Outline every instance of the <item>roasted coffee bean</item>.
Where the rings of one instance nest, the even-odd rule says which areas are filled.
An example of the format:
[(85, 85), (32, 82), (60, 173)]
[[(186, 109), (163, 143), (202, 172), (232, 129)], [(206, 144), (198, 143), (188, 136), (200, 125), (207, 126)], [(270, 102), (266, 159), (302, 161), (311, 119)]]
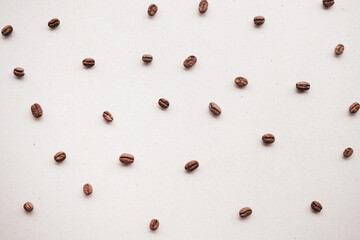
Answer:
[(92, 185), (88, 183), (84, 185), (83, 188), (83, 192), (87, 195), (88, 195), (92, 194), (93, 190)]
[(349, 108), (350, 113), (354, 113), (358, 112), (358, 111), (360, 108), (360, 104), (358, 102), (354, 102)]
[(2, 34), (3, 36), (7, 36), (12, 33), (13, 29), (14, 28), (10, 25), (5, 26), (2, 30)]
[(52, 19), (48, 22), (48, 26), (51, 28), (57, 28), (55, 27), (59, 26), (60, 22), (59, 19), (55, 18), (53, 19)]
[(134, 162), (134, 156), (128, 153), (123, 153), (119, 158), (120, 162), (124, 164), (130, 164)]
[(255, 18), (254, 16), (254, 21), (255, 25), (260, 25), (264, 24), (265, 20), (266, 19), (262, 16), (256, 16)]
[(66, 155), (65, 152), (59, 151), (61, 152), (56, 153), (54, 156), (54, 160), (57, 162), (61, 162), (65, 160), (66, 159)]
[(322, 210), (322, 206), (318, 201), (314, 201), (311, 203), (311, 207), (314, 211), (319, 212)]
[(342, 44), (338, 44), (335, 49), (334, 51), (336, 55), (341, 55), (344, 51), (344, 45)]
[(144, 54), (142, 57), (143, 62), (148, 63), (152, 62), (153, 58), (153, 56), (149, 54)]
[(27, 212), (31, 212), (34, 208), (33, 204), (30, 202), (26, 202), (23, 206), (23, 207)]
[(252, 209), (249, 207), (245, 207), (241, 209), (240, 209), (239, 213), (240, 217), (247, 217), (252, 214)]
[(343, 153), (343, 156), (346, 157), (350, 157), (353, 153), (353, 149), (349, 147), (350, 148), (346, 148)]
[(158, 229), (159, 225), (159, 221), (156, 219), (152, 219), (149, 225), (149, 228), (154, 231)]
[(204, 13), (206, 12), (208, 8), (208, 4), (207, 0), (201, 0), (199, 4), (199, 5), (198, 9), (200, 13)]
[(41, 106), (37, 103), (33, 104), (31, 107), (31, 111), (33, 115), (35, 118), (39, 118), (43, 115), (43, 111)]
[(113, 117), (111, 113), (107, 111), (104, 111), (103, 114), (103, 118), (108, 122), (112, 122), (113, 121)]
[(310, 84), (307, 82), (300, 82), (296, 83), (296, 88), (301, 91), (309, 90), (310, 88)]
[(234, 79), (234, 81), (238, 86), (243, 87), (247, 85), (248, 85), (248, 80), (246, 78), (242, 77), (238, 77)]
[(193, 160), (189, 162), (185, 165), (185, 170), (189, 172), (193, 171), (194, 170), (199, 167), (199, 162), (195, 160)]
[(23, 77), (25, 75), (24, 70), (24, 69), (20, 67), (16, 67), (13, 71), (14, 75), (18, 77)]
[(332, 7), (330, 6), (334, 5), (335, 1), (333, 0), (323, 0), (323, 5), (326, 7)]
[(166, 109), (167, 108), (168, 108), (170, 104), (168, 100), (164, 98), (160, 98), (158, 101), (158, 103), (161, 107)]
[(95, 60), (92, 58), (85, 58), (83, 61), (83, 65), (87, 67), (91, 67), (95, 65)]
[(148, 8), (148, 15), (153, 16), (155, 15), (158, 9), (157, 5), (153, 4), (151, 4)]
[(221, 109), (216, 103), (212, 102), (209, 104), (209, 109), (213, 114), (217, 116), (221, 114)]
[(264, 134), (262, 137), (262, 141), (267, 144), (271, 144), (271, 143), (275, 142), (275, 136), (272, 134)]
[(185, 66), (183, 67), (190, 68), (195, 65), (196, 61), (197, 63), (197, 58), (194, 56), (193, 55), (189, 56), (186, 60), (185, 58), (183, 65)]

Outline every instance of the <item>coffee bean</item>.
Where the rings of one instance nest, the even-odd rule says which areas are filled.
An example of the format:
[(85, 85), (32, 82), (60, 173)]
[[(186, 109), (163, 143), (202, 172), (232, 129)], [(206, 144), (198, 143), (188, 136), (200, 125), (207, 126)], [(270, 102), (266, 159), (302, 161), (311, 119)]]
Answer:
[(318, 201), (314, 201), (311, 203), (311, 207), (314, 211), (319, 212), (322, 210), (322, 206)]
[(262, 137), (262, 141), (267, 144), (271, 144), (271, 143), (275, 142), (275, 136), (272, 134), (264, 134)]
[(10, 25), (5, 26), (2, 30), (2, 34), (3, 36), (7, 36), (12, 33), (13, 29), (14, 28)]
[(349, 108), (350, 113), (354, 113), (358, 112), (358, 111), (360, 108), (360, 104), (358, 102), (354, 102)]
[(160, 98), (158, 101), (158, 103), (161, 107), (166, 109), (167, 108), (168, 108), (170, 104), (168, 100), (164, 98)]
[(189, 162), (185, 165), (185, 170), (189, 172), (193, 171), (194, 170), (199, 167), (199, 162), (195, 160), (193, 160)]
[(216, 103), (212, 102), (209, 104), (209, 109), (213, 114), (217, 116), (221, 114), (221, 109)]
[(107, 111), (104, 111), (103, 114), (103, 118), (108, 122), (112, 122), (113, 121), (113, 117), (111, 113)]
[(60, 22), (59, 19), (55, 18), (53, 19), (52, 19), (48, 22), (48, 26), (51, 28), (57, 28), (55, 27), (59, 26)]
[(59, 151), (61, 152), (56, 153), (54, 156), (54, 160), (57, 162), (61, 162), (65, 160), (66, 159), (66, 155), (65, 152)]
[(153, 58), (153, 56), (149, 54), (145, 54), (142, 56), (142, 60), (146, 63), (148, 63), (152, 62)]
[(353, 153), (353, 149), (349, 147), (350, 148), (346, 148), (343, 153), (343, 156), (346, 157), (350, 157)]
[(256, 16), (255, 18), (254, 16), (254, 21), (255, 25), (260, 25), (264, 24), (265, 20), (266, 19), (262, 16)]
[(149, 228), (154, 231), (158, 229), (159, 225), (159, 221), (156, 219), (152, 219), (149, 225)]
[(13, 71), (14, 75), (18, 77), (23, 77), (25, 75), (24, 70), (24, 69), (20, 67), (16, 67)]
[(183, 65), (185, 66), (183, 67), (190, 68), (195, 65), (196, 61), (197, 63), (197, 58), (194, 56), (193, 55), (189, 56), (186, 60), (185, 58)]
[(87, 67), (91, 67), (95, 65), (95, 60), (92, 58), (85, 58), (83, 61), (83, 65)]
[(310, 88), (310, 84), (307, 82), (300, 82), (296, 83), (296, 88), (301, 91), (309, 90)]
[(246, 78), (242, 77), (238, 77), (234, 79), (234, 81), (238, 86), (243, 87), (247, 85), (248, 85), (248, 80)]
[(148, 15), (153, 16), (155, 15), (158, 9), (157, 5), (153, 4), (151, 4), (148, 8)]
[(335, 1), (333, 0), (323, 0), (323, 5), (326, 7), (332, 7), (330, 6), (334, 5)]
[(83, 187), (83, 192), (87, 195), (88, 195), (92, 194), (93, 190), (92, 185), (88, 183), (86, 183)]
[(134, 162), (134, 156), (128, 153), (123, 153), (119, 158), (120, 162), (124, 164), (130, 164)]
[(39, 118), (43, 115), (43, 111), (41, 106), (37, 103), (33, 104), (31, 107), (31, 111), (33, 115), (35, 118)]
[(247, 217), (252, 214), (252, 209), (249, 207), (245, 207), (241, 209), (240, 209), (239, 213), (240, 217)]
[(344, 45), (342, 44), (338, 44), (335, 49), (334, 51), (336, 55), (341, 55), (344, 51)]
[(208, 9), (208, 4), (207, 0), (201, 0), (199, 4), (199, 5), (198, 9), (200, 13), (205, 13)]
[(23, 207), (27, 212), (31, 212), (34, 208), (33, 204), (30, 202), (26, 202), (23, 206)]

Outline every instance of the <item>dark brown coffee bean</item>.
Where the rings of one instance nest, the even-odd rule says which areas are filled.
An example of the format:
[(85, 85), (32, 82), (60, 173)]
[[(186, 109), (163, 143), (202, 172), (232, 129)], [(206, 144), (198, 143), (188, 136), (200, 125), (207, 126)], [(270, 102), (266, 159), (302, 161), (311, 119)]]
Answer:
[(346, 157), (350, 157), (353, 153), (353, 149), (349, 147), (350, 148), (346, 148), (343, 153), (343, 156)]
[(87, 195), (88, 195), (92, 194), (93, 190), (92, 185), (88, 183), (84, 185), (83, 188), (83, 192)]
[(193, 171), (194, 170), (199, 167), (199, 162), (195, 160), (193, 160), (189, 162), (185, 165), (185, 170), (189, 172)]
[(167, 108), (168, 108), (170, 104), (168, 100), (164, 98), (160, 98), (158, 101), (158, 103), (161, 107), (166, 109)]
[(255, 18), (254, 16), (254, 21), (255, 25), (260, 25), (264, 24), (265, 20), (266, 19), (262, 16), (256, 16)]
[(185, 58), (183, 65), (185, 66), (183, 67), (190, 68), (195, 65), (196, 61), (197, 63), (197, 58), (194, 56), (193, 55), (189, 56), (186, 60)]
[(107, 111), (104, 111), (103, 114), (103, 118), (108, 122), (112, 122), (113, 121), (113, 117), (111, 113)]
[(249, 207), (245, 207), (241, 209), (240, 209), (239, 213), (240, 217), (247, 217), (252, 214), (252, 209)]
[(120, 162), (124, 164), (130, 164), (134, 162), (134, 156), (128, 153), (123, 153), (119, 158)]
[(238, 77), (234, 79), (234, 81), (238, 86), (243, 87), (247, 85), (248, 85), (248, 80), (246, 78), (242, 77)]
[(57, 162), (61, 162), (65, 160), (66, 159), (66, 155), (65, 152), (59, 151), (61, 152), (56, 153), (54, 156), (54, 160)]
[(333, 0), (323, 0), (323, 5), (326, 7), (332, 7), (330, 6), (334, 5), (335, 1)]
[(344, 52), (344, 45), (342, 44), (338, 44), (335, 49), (335, 51), (334, 49), (335, 54), (340, 55)]
[(322, 206), (318, 201), (314, 201), (311, 203), (311, 207), (314, 211), (319, 212), (322, 210)]
[(33, 204), (30, 202), (26, 202), (23, 207), (27, 212), (31, 212), (34, 208)]
[(355, 113), (359, 111), (358, 110), (360, 109), (360, 104), (358, 102), (354, 102), (349, 108), (349, 110), (351, 113)]
[(2, 30), (2, 34), (3, 36), (7, 36), (12, 33), (13, 29), (14, 28), (10, 25), (5, 26)]
[(199, 5), (198, 9), (200, 13), (205, 13), (208, 9), (208, 4), (207, 0), (201, 0), (199, 4)]
[(275, 142), (275, 136), (272, 134), (264, 134), (262, 137), (262, 141), (267, 144), (271, 144), (271, 143)]
[(48, 26), (51, 28), (57, 28), (55, 27), (59, 26), (60, 22), (59, 19), (55, 18), (53, 19), (52, 19), (48, 22)]
[(148, 15), (153, 16), (155, 15), (158, 9), (157, 5), (153, 4), (151, 4), (148, 8)]
[(39, 118), (43, 115), (43, 111), (41, 106), (37, 103), (33, 104), (31, 107), (31, 111), (33, 115), (35, 118)]
[(209, 109), (213, 114), (217, 116), (221, 114), (221, 109), (216, 103), (212, 102), (209, 104)]
[(154, 231), (158, 229), (159, 225), (159, 221), (156, 219), (152, 219), (149, 225), (149, 228)]
[(152, 62), (153, 58), (153, 56), (149, 54), (145, 54), (142, 56), (142, 60), (146, 63), (148, 63)]
[(87, 67), (91, 67), (95, 65), (95, 60), (92, 58), (85, 58), (83, 61), (83, 65)]
[(307, 82), (300, 82), (296, 83), (296, 88), (301, 91), (309, 90), (310, 88), (310, 84)]
[(25, 75), (24, 70), (24, 69), (20, 67), (16, 67), (13, 71), (14, 75), (18, 77), (23, 77)]

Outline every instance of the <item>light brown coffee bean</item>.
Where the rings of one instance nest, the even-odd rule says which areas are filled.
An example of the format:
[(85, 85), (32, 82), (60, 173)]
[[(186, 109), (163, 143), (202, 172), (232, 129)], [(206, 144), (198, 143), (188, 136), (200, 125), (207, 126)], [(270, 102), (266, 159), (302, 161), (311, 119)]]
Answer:
[(296, 88), (301, 91), (309, 90), (310, 88), (310, 84), (307, 82), (300, 82), (296, 83)]
[(189, 162), (185, 165), (185, 170), (189, 172), (193, 171), (199, 167), (199, 162), (195, 160), (193, 160)]
[(239, 213), (240, 217), (247, 217), (251, 215), (252, 213), (252, 209), (249, 207), (245, 207), (241, 209), (240, 209)]
[(234, 81), (239, 87), (243, 87), (247, 85), (248, 85), (248, 80), (246, 78), (242, 77), (238, 77), (234, 79)]
[(103, 114), (103, 118), (108, 122), (112, 122), (113, 121), (113, 117), (111, 113), (108, 111), (104, 111)]
[(149, 225), (149, 228), (153, 231), (157, 230), (159, 226), (159, 221), (156, 219), (152, 219)]
[(157, 5), (153, 4), (151, 4), (148, 8), (148, 15), (153, 16), (155, 15), (158, 9)]
[(335, 1), (333, 0), (323, 0), (323, 5), (326, 7), (332, 7), (330, 6), (334, 5)]
[(43, 111), (41, 106), (37, 103), (33, 104), (31, 107), (31, 111), (33, 115), (35, 118), (39, 118), (43, 115)]
[(93, 191), (92, 185), (88, 183), (86, 183), (83, 187), (83, 191), (85, 195), (91, 195)]
[(267, 144), (271, 144), (271, 143), (275, 142), (275, 136), (272, 134), (264, 134), (262, 137), (262, 141)]
[(158, 101), (158, 103), (161, 107), (165, 109), (169, 107), (170, 104), (168, 100), (164, 98), (160, 98)]
[(149, 54), (144, 54), (142, 57), (143, 62), (148, 63), (152, 62), (153, 60), (153, 56)]
[(316, 212), (320, 212), (322, 209), (322, 205), (317, 201), (313, 201), (311, 204), (311, 208)]
[(95, 60), (92, 58), (85, 58), (82, 63), (84, 63), (82, 64), (86, 67), (91, 67), (95, 65)]
[(20, 67), (16, 67), (13, 71), (14, 75), (18, 77), (23, 77), (25, 75), (24, 70), (24, 69)]
[(346, 148), (343, 153), (343, 156), (346, 157), (350, 157), (353, 153), (353, 149), (349, 147), (350, 148)]
[(55, 18), (53, 19), (51, 19), (48, 23), (48, 25), (50, 28), (54, 28), (58, 27), (60, 23), (59, 19)]
[(341, 55), (344, 51), (344, 45), (342, 44), (338, 44), (335, 49), (334, 51), (336, 55)]
[(28, 212), (29, 212), (33, 211), (34, 207), (32, 203), (30, 202), (26, 202), (23, 206), (24, 209)]
[(3, 36), (7, 36), (12, 33), (13, 29), (14, 28), (10, 25), (5, 26), (2, 30), (2, 34)]
[(254, 21), (255, 25), (260, 25), (264, 24), (265, 20), (266, 19), (262, 16), (256, 16), (255, 18), (254, 16)]
[(208, 9), (208, 4), (207, 0), (201, 0), (199, 4), (198, 9), (200, 13), (205, 13)]
[(212, 102), (209, 104), (209, 109), (214, 115), (219, 116), (221, 113), (221, 109), (216, 103)]
[(350, 113), (354, 113), (358, 112), (358, 111), (360, 108), (360, 104), (358, 102), (354, 102), (349, 108)]
[(123, 153), (119, 158), (120, 162), (124, 164), (130, 164), (134, 162), (134, 156), (131, 154), (127, 153)]
[(61, 152), (56, 153), (54, 156), (54, 160), (57, 162), (61, 162), (65, 160), (66, 159), (66, 155), (65, 152), (59, 151)]
[(193, 55), (189, 56), (186, 60), (185, 58), (183, 65), (185, 66), (183, 67), (189, 68), (193, 67), (197, 61), (197, 58), (194, 56)]

